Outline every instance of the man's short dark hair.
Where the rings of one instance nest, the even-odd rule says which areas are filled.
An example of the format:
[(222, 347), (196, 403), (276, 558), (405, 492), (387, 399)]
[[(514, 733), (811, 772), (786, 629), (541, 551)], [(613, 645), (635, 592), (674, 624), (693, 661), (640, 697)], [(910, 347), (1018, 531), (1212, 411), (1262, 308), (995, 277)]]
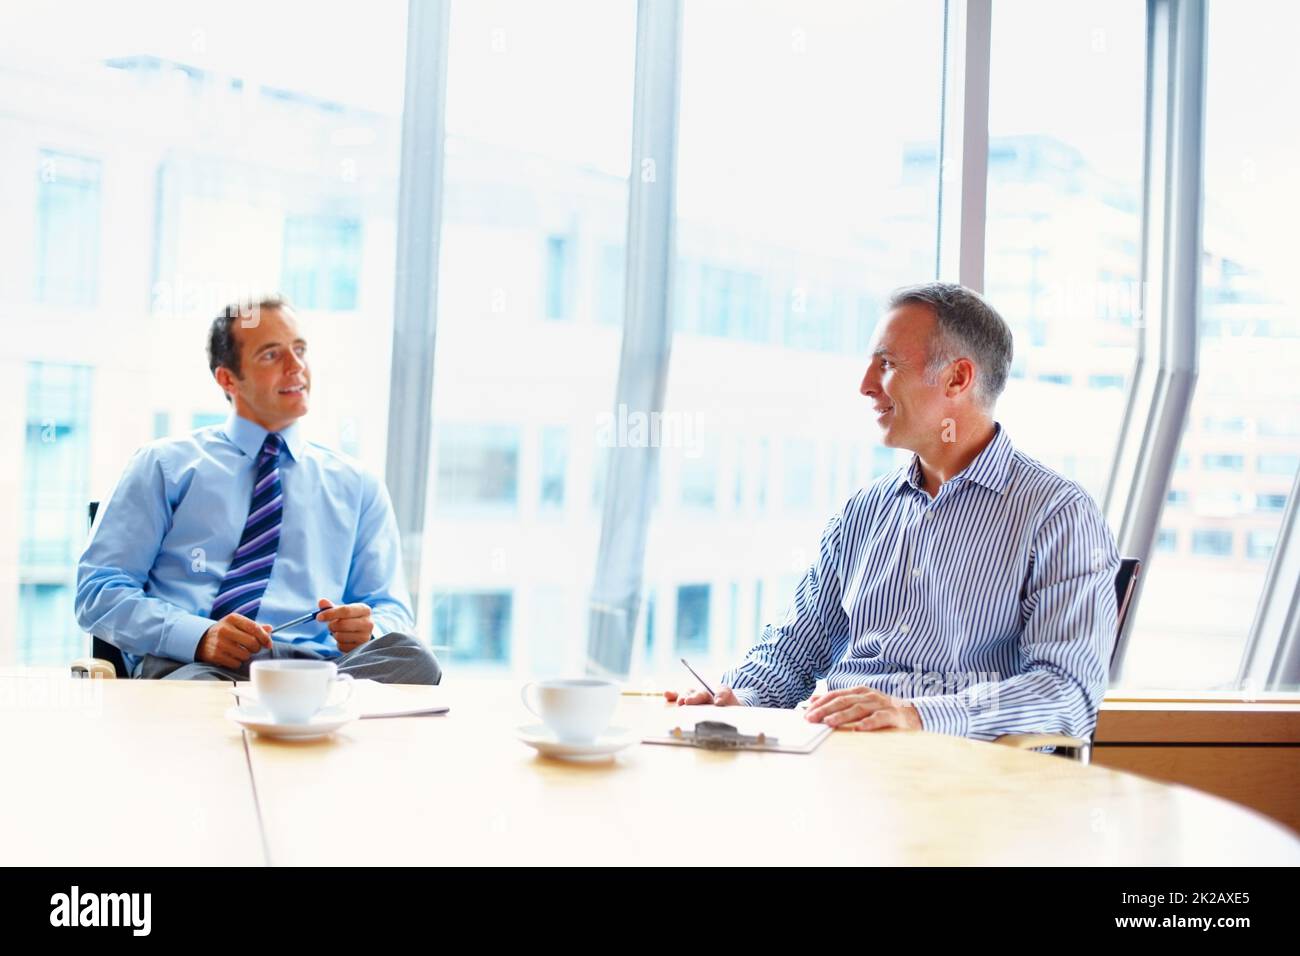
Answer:
[(934, 282), (899, 289), (891, 295), (889, 307), (893, 309), (905, 304), (925, 304), (935, 309), (937, 321), (929, 349), (927, 373), (933, 376), (949, 363), (960, 357), (968, 357), (977, 368), (976, 386), (978, 399), (984, 407), (990, 409), (1005, 387), (1013, 357), (1013, 338), (1010, 328), (998, 313), (979, 294), (959, 284)]
[(237, 377), (242, 377), (239, 343), (233, 331), (236, 319), (255, 324), (261, 310), (266, 309), (292, 308), (287, 300), (278, 294), (256, 299), (245, 299), (227, 305), (212, 322), (209, 333), (207, 347), (210, 370), (214, 376), (218, 367), (226, 367)]

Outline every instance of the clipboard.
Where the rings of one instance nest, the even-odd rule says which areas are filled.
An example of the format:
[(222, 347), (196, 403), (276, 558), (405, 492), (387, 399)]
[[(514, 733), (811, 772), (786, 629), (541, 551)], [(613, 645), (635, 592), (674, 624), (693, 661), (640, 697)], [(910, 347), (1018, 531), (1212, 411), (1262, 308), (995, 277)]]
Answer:
[(751, 750), (782, 753), (811, 754), (834, 729), (824, 723), (810, 723), (804, 718), (802, 710), (745, 707), (685, 706), (663, 714), (658, 723), (664, 730), (644, 736), (642, 743), (693, 747), (712, 750)]

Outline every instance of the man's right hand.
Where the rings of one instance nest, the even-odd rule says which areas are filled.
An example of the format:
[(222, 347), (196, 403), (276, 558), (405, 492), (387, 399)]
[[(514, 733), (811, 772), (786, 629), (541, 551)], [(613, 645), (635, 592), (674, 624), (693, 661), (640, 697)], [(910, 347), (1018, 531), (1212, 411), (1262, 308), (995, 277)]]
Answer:
[(240, 614), (232, 613), (222, 618), (206, 631), (196, 647), (195, 660), (238, 671), (256, 653), (273, 645), (270, 636), (271, 625), (261, 625)]
[(707, 691), (693, 689), (680, 693), (673, 691), (666, 691), (664, 695), (668, 702), (676, 701), (680, 705), (700, 705), (739, 706), (740, 702), (731, 689), (723, 686), (715, 696)]

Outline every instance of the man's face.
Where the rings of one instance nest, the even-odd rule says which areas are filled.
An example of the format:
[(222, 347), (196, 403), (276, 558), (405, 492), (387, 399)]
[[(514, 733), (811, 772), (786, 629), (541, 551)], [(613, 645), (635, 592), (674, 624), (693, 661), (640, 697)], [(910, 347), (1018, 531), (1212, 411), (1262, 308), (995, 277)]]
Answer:
[(860, 386), (860, 392), (871, 401), (884, 446), (917, 451), (930, 447), (940, 436), (944, 420), (950, 409), (942, 382), (927, 385), (926, 366), (929, 356), (929, 343), (937, 321), (933, 307), (915, 303), (907, 303), (892, 310), (878, 328), (872, 348), (870, 363)]
[(241, 378), (230, 374), (220, 382), (231, 393), (238, 414), (273, 431), (279, 431), (308, 412), (311, 379), (306, 350), (307, 346), (291, 308), (281, 307), (262, 309), (251, 317), (236, 319), (232, 326), (240, 354)]

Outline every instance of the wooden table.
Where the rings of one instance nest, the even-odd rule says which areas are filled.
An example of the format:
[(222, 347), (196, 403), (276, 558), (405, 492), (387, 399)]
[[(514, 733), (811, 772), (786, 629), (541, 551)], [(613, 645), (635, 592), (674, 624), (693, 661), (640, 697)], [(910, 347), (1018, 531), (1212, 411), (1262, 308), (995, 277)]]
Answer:
[[(513, 738), (514, 727), (533, 719), (521, 709), (513, 682), (463, 682), (446, 687), (450, 716), (357, 721), (327, 741), (288, 743), (248, 736), (222, 716), (231, 703), (228, 685), (207, 682), (75, 681), (55, 675), (0, 672), (0, 711), (9, 721), (0, 743), (0, 862), (13, 865), (445, 864), (764, 863), (793, 864), (1300, 864), (1300, 841), (1282, 826), (1216, 797), (1062, 759), (925, 733), (833, 734), (814, 755), (707, 752), (675, 747), (634, 746), (606, 764), (569, 764), (542, 758)], [(654, 698), (623, 698), (617, 720), (625, 724), (676, 720), (677, 712)]]
[(0, 859), (3, 865), (261, 865), (265, 857), (242, 731), (223, 717), (232, 700), (227, 685), (210, 682), (74, 680), (61, 673), (8, 669), (0, 675), (0, 715), (6, 722), (0, 740)]
[[(961, 864), (1300, 864), (1300, 839), (1265, 817), (1205, 794), (1059, 758), (927, 733), (834, 734), (812, 755), (707, 752), (675, 747), (637, 745), (606, 764), (570, 764), (542, 758), (513, 738), (515, 726), (535, 721), (521, 708), (514, 683), (461, 681), (447, 686), (450, 716), (354, 722), (330, 740), (295, 744), (250, 737), (249, 757), (272, 864), (768, 864), (942, 865)], [(623, 698), (616, 721), (628, 725), (657, 721), (668, 706), (654, 698)]]

